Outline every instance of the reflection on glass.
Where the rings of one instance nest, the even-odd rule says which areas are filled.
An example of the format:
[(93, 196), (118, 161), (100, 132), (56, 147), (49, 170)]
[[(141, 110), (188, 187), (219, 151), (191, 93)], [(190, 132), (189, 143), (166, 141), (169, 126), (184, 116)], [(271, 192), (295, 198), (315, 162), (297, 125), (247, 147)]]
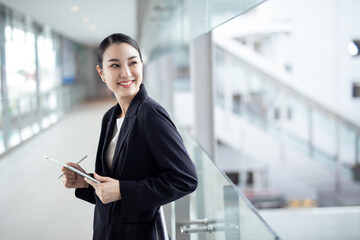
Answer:
[[(356, 147), (356, 127), (350, 124), (345, 121), (341, 121), (339, 117), (285, 85), (281, 85), (274, 79), (268, 76), (263, 72), (253, 67), (241, 60), (241, 56), (237, 56), (232, 52), (223, 48), (220, 42), (215, 42), (215, 83), (216, 103), (218, 107), (227, 111), (231, 110), (234, 114), (245, 117), (250, 122), (264, 128), (269, 133), (277, 137), (281, 142), (284, 134), (288, 142), (292, 144), (304, 153), (308, 153), (326, 165), (331, 167), (332, 171), (336, 169), (336, 156), (338, 155), (342, 165), (348, 169), (355, 165)], [(241, 115), (241, 105), (243, 101), (246, 105), (246, 115)], [(225, 101), (230, 97), (232, 101)], [(236, 129), (235, 124), (231, 128)]]
[[(267, 166), (270, 178), (260, 174), (260, 178), (268, 180), (270, 188), (285, 196), (286, 206), (293, 207), (302, 205), (291, 200), (295, 194), (283, 189), (299, 182), (305, 185), (302, 197), (305, 206), (325, 206), (324, 197), (320, 195), (324, 190), (319, 188), (322, 179), (326, 179), (329, 193), (339, 186), (347, 186), (340, 190), (345, 192), (352, 187), (356, 187), (357, 182), (352, 181), (352, 174), (360, 180), (360, 170), (357, 134), (360, 130), (359, 126), (347, 120), (349, 113), (342, 115), (332, 107), (338, 99), (346, 99), (350, 96), (340, 96), (343, 92), (330, 84), (335, 81), (332, 69), (325, 69), (314, 62), (313, 56), (330, 66), (334, 61), (320, 53), (328, 44), (308, 37), (315, 33), (323, 33), (317, 13), (307, 27), (296, 25), (303, 20), (303, 15), (289, 15), (289, 9), (297, 8), (304, 11), (302, 1), (297, 1), (291, 7), (283, 1), (268, 1), (263, 4), (213, 30), (212, 35), (214, 46), (214, 80), (216, 103), (215, 125), (216, 139), (224, 145), (242, 153), (241, 158), (234, 154), (229, 158), (233, 158), (228, 164), (234, 168), (242, 159), (246, 160), (246, 166), (259, 162)], [(256, 179), (256, 170), (250, 169), (248, 173), (240, 167), (241, 172), (236, 177), (240, 180), (244, 179), (243, 175)], [(259, 191), (255, 197), (271, 201), (266, 191)], [(297, 167), (289, 168), (291, 164), (301, 166), (313, 165), (300, 172)], [(291, 171), (290, 176), (280, 170), (272, 170), (274, 166)], [(315, 49), (298, 48), (311, 43)], [(287, 184), (281, 183), (278, 178), (290, 179)], [(328, 18), (334, 17), (328, 12), (323, 12), (324, 16)], [(341, 46), (331, 45), (339, 51), (344, 51)], [(228, 170), (230, 176), (234, 175), (234, 170)], [(354, 109), (353, 105), (349, 104), (348, 109)], [(249, 186), (239, 185), (244, 190)], [(350, 117), (359, 113), (350, 113)], [(305, 200), (310, 199), (311, 205)], [(337, 36), (336, 31), (331, 33)], [(223, 158), (230, 157), (224, 154)], [(325, 35), (324, 39), (330, 39)], [(327, 102), (326, 98), (332, 100)]]
[(190, 75), (190, 66), (189, 60), (190, 62), (190, 55), (189, 48), (188, 46), (184, 46), (180, 48), (173, 52), (173, 56), (174, 62), (173, 60), (175, 74), (174, 72), (174, 88), (175, 92), (188, 92), (191, 90)]
[(199, 180), (199, 185), (196, 191), (190, 195), (190, 215), (191, 219), (202, 219), (207, 218), (208, 222), (207, 226), (212, 226), (213, 232), (209, 233), (195, 233), (191, 234), (191, 239), (226, 239), (230, 240), (245, 239), (277, 239), (277, 235), (272, 230), (263, 220), (254, 208), (229, 180), (226, 176), (223, 171), (218, 168), (215, 164), (196, 142), (191, 138), (189, 134), (182, 132), (186, 147), (195, 163), (197, 169)]
[(195, 1), (187, 0), (170, 0), (166, 1), (160, 0), (140, 0), (139, 4), (146, 6), (142, 10), (139, 15), (147, 17), (142, 17), (140, 33), (141, 38), (139, 42), (145, 55), (150, 59), (157, 57), (168, 50), (173, 49), (188, 43), (193, 39), (225, 22), (233, 17), (245, 12), (265, 0), (220, 1), (216, 0), (199, 0)]

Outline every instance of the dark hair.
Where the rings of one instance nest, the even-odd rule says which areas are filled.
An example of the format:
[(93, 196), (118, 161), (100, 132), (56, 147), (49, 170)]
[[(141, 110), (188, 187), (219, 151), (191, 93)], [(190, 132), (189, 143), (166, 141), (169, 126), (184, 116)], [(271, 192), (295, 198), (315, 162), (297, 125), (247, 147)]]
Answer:
[(134, 40), (129, 36), (125, 34), (119, 33), (114, 33), (105, 38), (99, 45), (97, 51), (97, 58), (98, 64), (101, 70), (103, 67), (102, 63), (103, 59), (103, 55), (105, 51), (111, 44), (116, 43), (125, 43), (129, 44), (137, 50), (139, 54), (140, 59), (142, 62), (142, 57), (140, 49), (136, 41)]

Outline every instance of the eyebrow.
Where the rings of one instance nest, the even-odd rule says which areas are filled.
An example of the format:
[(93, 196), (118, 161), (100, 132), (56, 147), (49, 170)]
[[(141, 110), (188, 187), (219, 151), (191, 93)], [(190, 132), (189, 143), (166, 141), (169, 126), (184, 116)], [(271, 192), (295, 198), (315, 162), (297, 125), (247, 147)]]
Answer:
[[(114, 59), (110, 59), (106, 62), (119, 62), (120, 60), (115, 58)], [(132, 56), (128, 58), (128, 60), (135, 59), (133, 58), (138, 58), (138, 56)]]

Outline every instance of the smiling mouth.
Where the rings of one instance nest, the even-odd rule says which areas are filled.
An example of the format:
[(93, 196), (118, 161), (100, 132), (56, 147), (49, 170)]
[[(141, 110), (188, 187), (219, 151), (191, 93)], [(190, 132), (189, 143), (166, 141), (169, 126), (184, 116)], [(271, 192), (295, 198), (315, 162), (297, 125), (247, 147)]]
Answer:
[(131, 81), (126, 81), (118, 82), (117, 84), (121, 86), (126, 87), (130, 86), (131, 84), (135, 82), (135, 80), (129, 80)]

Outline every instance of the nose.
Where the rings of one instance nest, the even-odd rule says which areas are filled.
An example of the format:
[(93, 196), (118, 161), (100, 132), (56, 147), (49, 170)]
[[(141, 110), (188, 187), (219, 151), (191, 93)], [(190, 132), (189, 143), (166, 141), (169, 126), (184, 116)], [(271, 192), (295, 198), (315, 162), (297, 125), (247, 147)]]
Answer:
[(121, 69), (120, 73), (120, 77), (125, 78), (127, 78), (131, 76), (132, 74), (130, 68), (126, 65), (124, 65)]

